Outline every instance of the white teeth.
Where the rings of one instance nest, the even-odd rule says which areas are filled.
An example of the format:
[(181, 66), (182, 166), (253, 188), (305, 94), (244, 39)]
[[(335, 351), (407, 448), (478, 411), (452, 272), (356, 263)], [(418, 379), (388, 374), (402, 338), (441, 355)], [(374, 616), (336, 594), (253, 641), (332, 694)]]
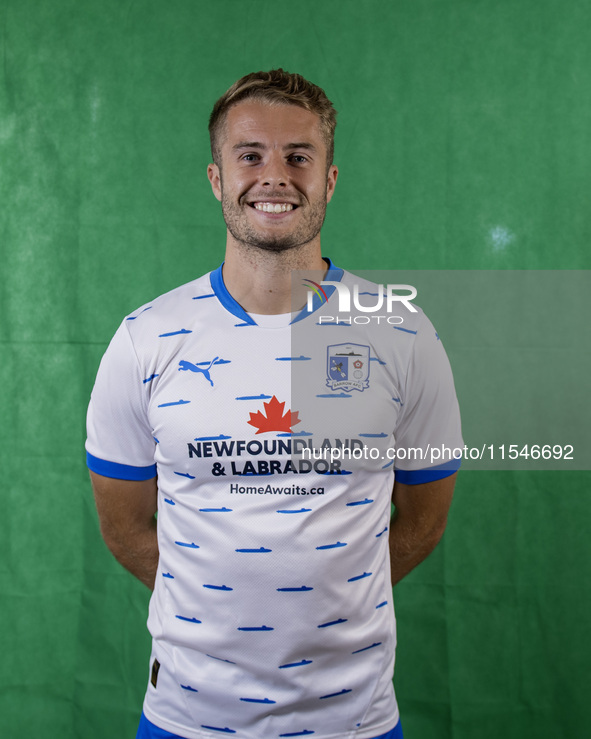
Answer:
[(272, 213), (278, 213), (287, 211), (291, 211), (293, 208), (293, 204), (289, 203), (275, 203), (257, 202), (253, 204), (256, 210)]

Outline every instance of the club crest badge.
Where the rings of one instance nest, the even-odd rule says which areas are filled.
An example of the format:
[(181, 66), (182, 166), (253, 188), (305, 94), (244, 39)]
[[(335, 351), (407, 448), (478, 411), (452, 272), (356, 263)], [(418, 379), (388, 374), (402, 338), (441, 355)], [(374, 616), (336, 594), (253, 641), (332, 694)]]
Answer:
[(369, 386), (370, 352), (369, 346), (345, 343), (327, 346), (327, 385), (332, 391), (341, 390), (346, 391), (357, 390), (361, 392)]

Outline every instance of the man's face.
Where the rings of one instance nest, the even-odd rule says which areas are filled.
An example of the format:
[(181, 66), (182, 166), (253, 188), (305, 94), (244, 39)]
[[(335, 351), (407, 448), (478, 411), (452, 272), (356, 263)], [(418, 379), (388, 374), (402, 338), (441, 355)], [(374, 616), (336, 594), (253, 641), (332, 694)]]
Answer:
[(327, 173), (326, 146), (321, 133), (318, 116), (295, 105), (270, 105), (256, 101), (244, 101), (233, 106), (228, 112), (221, 136), (221, 166), (209, 165), (208, 174), (216, 198), (221, 201), (224, 218), (230, 235), (236, 242), (274, 252), (280, 252), (310, 243), (318, 237), (324, 220), (327, 202), (332, 198), (337, 175), (337, 167), (331, 166)]

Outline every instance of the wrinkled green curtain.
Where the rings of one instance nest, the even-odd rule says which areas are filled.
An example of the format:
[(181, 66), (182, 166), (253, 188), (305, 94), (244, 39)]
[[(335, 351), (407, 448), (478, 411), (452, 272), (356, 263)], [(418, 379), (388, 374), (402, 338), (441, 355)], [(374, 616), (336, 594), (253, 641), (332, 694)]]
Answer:
[[(591, 270), (589, 195), (591, 191), (591, 5), (583, 0), (358, 0), (305, 0), (289, 5), (260, 0), (129, 0), (0, 0), (0, 458), (3, 480), (0, 550), (0, 732), (8, 739), (39, 736), (62, 739), (127, 738), (134, 736), (147, 676), (146, 590), (114, 562), (102, 543), (84, 461), (85, 411), (99, 359), (123, 315), (146, 301), (219, 265), (226, 231), (204, 173), (208, 162), (207, 117), (214, 100), (242, 73), (279, 66), (301, 73), (324, 87), (340, 112), (335, 153), (341, 174), (323, 233), (324, 251), (344, 267), (362, 269)], [(399, 643), (395, 681), (406, 739), (583, 738), (590, 724), (591, 601), (590, 474), (584, 471), (470, 471), (461, 473), (447, 532), (435, 553), (395, 589)], [(590, 391), (564, 386), (559, 375), (548, 393)], [(450, 351), (452, 362), (462, 364), (462, 353)]]

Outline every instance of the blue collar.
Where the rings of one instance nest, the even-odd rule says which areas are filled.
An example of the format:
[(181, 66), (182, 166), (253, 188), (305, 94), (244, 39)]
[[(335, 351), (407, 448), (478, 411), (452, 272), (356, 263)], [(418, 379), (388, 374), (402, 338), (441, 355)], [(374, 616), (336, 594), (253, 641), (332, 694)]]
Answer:
[[(228, 291), (223, 280), (222, 274), (223, 262), (218, 269), (210, 273), (210, 280), (213, 291), (225, 309), (243, 321), (247, 325), (257, 325), (253, 319), (231, 295)], [(344, 273), (343, 269), (334, 266), (329, 258), (323, 258), (328, 264), (328, 271), (325, 277), (326, 281), (340, 282)], [(307, 311), (307, 308), (303, 308), (300, 312), (291, 322), (291, 324), (295, 323), (312, 314)], [(315, 294), (313, 298), (313, 313), (322, 305), (321, 299)], [(328, 286), (325, 291), (329, 299), (335, 289), (334, 286)]]

